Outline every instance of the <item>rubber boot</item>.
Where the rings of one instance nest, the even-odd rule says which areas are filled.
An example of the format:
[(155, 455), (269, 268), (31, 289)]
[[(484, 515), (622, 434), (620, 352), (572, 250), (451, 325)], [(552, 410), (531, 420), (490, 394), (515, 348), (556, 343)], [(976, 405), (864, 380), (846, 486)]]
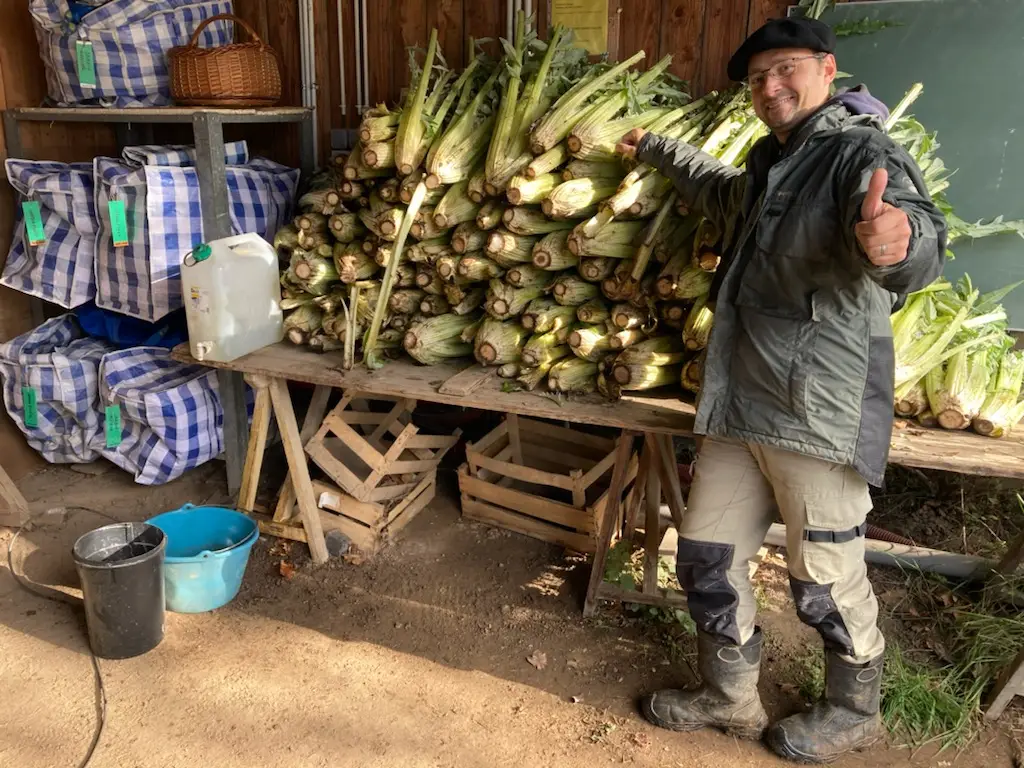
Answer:
[(817, 702), (810, 711), (791, 716), (774, 725), (768, 733), (768, 744), (777, 755), (795, 762), (812, 764), (828, 763), (846, 753), (867, 748), (882, 739), (884, 731), (879, 710), (882, 678), (883, 655), (863, 665), (843, 661), (836, 653), (826, 652), (826, 691), (824, 700)]
[(691, 691), (677, 690), (662, 690), (644, 697), (640, 703), (641, 712), (646, 719), (657, 726), (676, 731), (692, 731), (707, 727), (716, 728), (736, 737), (755, 740), (761, 738), (769, 722), (757, 690), (763, 635), (756, 629), (754, 636), (743, 646), (725, 643), (706, 633), (698, 633), (698, 666), (702, 679), (701, 687)]

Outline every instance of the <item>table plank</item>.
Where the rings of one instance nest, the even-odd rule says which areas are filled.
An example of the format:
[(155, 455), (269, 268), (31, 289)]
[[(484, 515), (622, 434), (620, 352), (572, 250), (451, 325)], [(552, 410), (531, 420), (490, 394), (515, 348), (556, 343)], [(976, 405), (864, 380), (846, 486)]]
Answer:
[[(465, 361), (426, 367), (405, 358), (387, 363), (383, 368), (372, 372), (360, 366), (348, 371), (341, 370), (341, 353), (320, 354), (284, 342), (261, 349), (228, 364), (208, 362), (204, 365), (320, 385), (413, 399), (537, 418), (688, 437), (693, 435), (695, 411), (692, 403), (680, 399), (679, 392), (627, 395), (615, 404), (596, 394), (561, 399), (539, 392), (501, 392), (503, 380), (490, 376), (475, 390), (463, 396), (438, 393), (445, 381), (466, 369)], [(906, 466), (944, 470), (965, 474), (1024, 479), (1024, 429), (1004, 439), (987, 438), (972, 433), (921, 428), (904, 421), (897, 421), (893, 433), (890, 462)], [(186, 343), (173, 349), (172, 356), (179, 361), (196, 364)]]

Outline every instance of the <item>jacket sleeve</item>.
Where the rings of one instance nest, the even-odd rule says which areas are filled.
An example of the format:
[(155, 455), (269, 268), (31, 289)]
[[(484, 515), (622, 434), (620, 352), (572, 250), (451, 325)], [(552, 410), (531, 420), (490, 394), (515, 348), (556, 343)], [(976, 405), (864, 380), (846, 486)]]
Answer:
[(717, 226), (720, 231), (726, 231), (729, 220), (739, 211), (746, 183), (746, 175), (739, 169), (723, 163), (716, 158), (684, 142), (648, 133), (642, 138), (637, 151), (637, 159), (654, 167), (670, 180), (678, 191), (681, 199), (690, 209), (704, 216)]
[[(845, 201), (844, 221), (846, 233), (858, 260), (868, 275), (882, 287), (901, 296), (922, 289), (940, 276), (945, 262), (948, 229), (945, 217), (932, 201), (925, 182), (915, 162), (901, 147), (893, 144), (884, 148), (875, 147), (874, 152), (862, 152), (850, 174)], [(861, 210), (871, 176), (876, 169), (885, 167), (888, 171), (890, 179), (882, 200), (902, 211), (908, 216), (912, 232), (907, 258), (898, 264), (885, 267), (873, 265), (856, 240), (855, 227), (861, 220)]]

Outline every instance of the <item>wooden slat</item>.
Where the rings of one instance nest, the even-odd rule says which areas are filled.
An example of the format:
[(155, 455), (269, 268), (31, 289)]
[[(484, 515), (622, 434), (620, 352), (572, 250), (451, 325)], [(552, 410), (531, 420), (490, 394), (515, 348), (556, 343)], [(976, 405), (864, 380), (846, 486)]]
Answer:
[(521, 534), (553, 543), (581, 553), (594, 553), (594, 540), (592, 536), (571, 532), (559, 527), (482, 502), (464, 496), (461, 503), (464, 517), (482, 522), (494, 524), (498, 526)]
[(355, 36), (355, 3), (350, 0), (342, 0), (342, 24), (344, 32), (345, 66), (345, 119), (341, 125), (347, 128), (353, 128), (359, 123), (359, 117), (357, 109), (357, 66)]
[(238, 508), (243, 511), (252, 512), (256, 499), (263, 460), (272, 413), (270, 393), (265, 381), (257, 388), (253, 415), (242, 478), (242, 482), (237, 501)]
[(494, 57), (502, 54), (498, 39), (506, 36), (506, 11), (507, 3), (511, 0), (493, 0), (486, 2), (475, 2), (471, 0), (465, 0), (463, 4), (463, 37), (471, 36), (478, 40), (489, 37), (492, 41), (484, 46), (484, 50)]
[(608, 583), (601, 582), (597, 591), (596, 598), (627, 603), (633, 603), (678, 608), (686, 608), (687, 603), (685, 594), (674, 590), (669, 590), (662, 588), (657, 588), (656, 593), (648, 595), (636, 590), (627, 590)]
[(438, 461), (434, 459), (428, 460), (400, 460), (392, 462), (388, 465), (388, 473), (396, 475), (405, 474), (413, 474), (423, 472), (428, 472), (437, 468)]
[(402, 501), (397, 504), (388, 512), (386, 518), (389, 525), (392, 522), (408, 508), (423, 492), (428, 486), (436, 482), (436, 473), (430, 473), (423, 478), (406, 496)]
[(519, 428), (519, 417), (515, 414), (509, 414), (506, 418), (509, 436), (509, 443), (512, 449), (513, 461), (521, 465), (525, 464), (522, 445)]
[(582, 487), (588, 488), (614, 466), (615, 460), (615, 453), (611, 451), (602, 461), (586, 472), (582, 479)]
[(750, 0), (748, 24), (748, 34), (753, 32), (770, 19), (777, 19), (786, 18), (787, 8), (795, 3), (790, 0)]
[(383, 466), (385, 459), (367, 440), (348, 425), (339, 415), (331, 414), (325, 419), (325, 424), (342, 442), (374, 471), (380, 470)]
[(599, 451), (602, 457), (614, 449), (614, 440), (591, 434), (582, 430), (575, 430), (557, 425), (529, 418), (520, 418), (520, 429), (525, 433), (530, 433), (557, 440), (574, 445), (583, 445)]
[[(396, 98), (402, 90), (410, 85), (410, 75), (408, 63), (408, 48), (415, 47), (425, 51), (429, 38), (430, 31), (427, 25), (426, 0), (404, 0), (393, 4), (392, 51), (392, 71), (391, 92)], [(423, 65), (423, 52), (416, 55), (418, 64)]]
[(564, 469), (575, 469), (585, 471), (591, 469), (596, 464), (593, 460), (579, 456), (569, 451), (545, 445), (541, 445), (531, 440), (523, 444), (521, 453), (525, 458), (522, 463), (533, 466), (538, 458)]
[(0, 525), (19, 527), (29, 519), (29, 504), (1, 464), (0, 467), (0, 497), (6, 504), (6, 509), (0, 506)]
[(723, 89), (729, 85), (726, 67), (728, 60), (746, 37), (749, 0), (716, 0), (708, 3), (704, 21), (704, 42), (702, 51), (699, 81), (701, 93), (713, 89)]
[[(623, 488), (629, 487), (630, 483), (634, 482), (637, 476), (639, 469), (639, 457), (634, 453), (627, 465), (625, 480), (623, 484)], [(609, 498), (610, 487), (609, 490), (602, 494), (593, 506), (595, 513), (599, 516), (604, 510)]]
[(681, 489), (676, 458), (672, 438), (665, 435), (656, 435), (651, 437), (657, 448), (653, 458), (658, 468), (662, 486), (662, 493), (665, 497), (671, 513), (674, 523), (677, 527), (681, 526), (685, 508), (685, 504)]
[(307, 543), (307, 538), (304, 530), (301, 526), (288, 524), (257, 517), (256, 520), (261, 533), (272, 536), (300, 542)]
[(621, 22), (623, 16), (628, 16), (629, 0), (608, 0), (607, 52), (608, 60), (613, 61), (619, 61), (622, 57), (620, 56), (622, 27)]
[(314, 439), (305, 448), (306, 454), (340, 487), (351, 493), (363, 486), (363, 480), (357, 476), (331, 453), (324, 444)]
[(573, 479), (567, 476), (516, 465), (505, 461), (501, 461), (477, 454), (474, 458), (475, 462), (481, 467), (501, 475), (525, 482), (540, 485), (545, 485), (572, 491), (574, 486)]
[(438, 28), (439, 46), (449, 66), (455, 68), (461, 68), (465, 66), (466, 60), (466, 41), (463, 32), (463, 0), (427, 0), (426, 7), (426, 32), (429, 36), (430, 28)]
[(329, 557), (326, 546), (308, 471), (305, 454), (287, 387), (287, 382), (282, 379), (273, 379), (269, 383), (273, 406), (292, 476), (302, 521), (305, 529), (313, 563), (320, 564), (326, 562)]
[(368, 494), (368, 502), (383, 502), (411, 492), (418, 484), (417, 482), (379, 486), (371, 490)]
[[(337, 80), (337, 42), (336, 27), (332, 27), (330, 19), (334, 14), (334, 9), (328, 7), (328, 0), (312, 0), (313, 20), (313, 40), (316, 52), (314, 63), (317, 88), (316, 93), (317, 116), (315, 128), (318, 138), (318, 150), (317, 165), (325, 163), (330, 156), (332, 119), (332, 106), (337, 103), (337, 98), (332, 99), (332, 79)], [(335, 46), (333, 56), (331, 52), (332, 37)], [(332, 6), (337, 4), (331, 0)]]
[(381, 505), (357, 500), (339, 488), (321, 481), (313, 481), (313, 490), (320, 508), (329, 510), (352, 518), (370, 526), (382, 523), (385, 517), (384, 509)]
[(502, 438), (507, 437), (508, 433), (507, 425), (503, 420), (497, 427), (478, 441), (474, 443), (468, 443), (466, 447), (468, 453), (470, 451), (486, 455), (491, 447), (498, 443)]
[(385, 536), (390, 541), (424, 509), (429, 505), (436, 495), (436, 482), (431, 482), (424, 490), (414, 497), (410, 504), (397, 516), (392, 519), (385, 531)]
[[(328, 20), (327, 41), (327, 59), (326, 63), (327, 75), (327, 83), (320, 83), (320, 90), (326, 93), (327, 99), (328, 129), (332, 126), (341, 129), (345, 124), (342, 113), (341, 94), (341, 85), (339, 65), (339, 43), (338, 39), (339, 19), (338, 9), (339, 3), (335, 0), (326, 0)], [(327, 154), (324, 159), (329, 158), (330, 138), (328, 132), (327, 141)], [(344, 6), (347, 0), (341, 0), (340, 6)], [(318, 59), (323, 57), (318, 53)]]
[(688, 92), (695, 96), (702, 93), (698, 79), (704, 36), (704, 20), (706, 0), (666, 0), (661, 28), (661, 52), (673, 55), (673, 60), (669, 71), (685, 80), (689, 85)]
[(316, 386), (305, 415), (301, 432), (302, 440), (304, 444), (317, 433), (327, 413), (328, 403), (332, 388), (324, 386)]
[[(415, 449), (436, 449), (447, 448), (458, 442), (460, 436), (426, 435), (417, 434), (410, 439), (407, 443), (407, 450), (413, 451)], [(427, 455), (420, 458), (429, 458)]]
[(379, 440), (389, 429), (392, 424), (396, 423), (401, 416), (406, 410), (405, 404), (400, 401), (395, 403), (391, 410), (380, 422), (369, 438), (370, 442)]
[(618, 520), (621, 503), (621, 499), (626, 482), (626, 476), (635, 435), (632, 431), (624, 430), (618, 440), (615, 452), (616, 460), (612, 478), (606, 497), (608, 501), (598, 516), (598, 534), (590, 579), (584, 605), (584, 616), (592, 616), (596, 608), (597, 591), (603, 580), (603, 575), (608, 552), (614, 532), (615, 525)]
[[(366, 3), (368, 72), (368, 104), (372, 106), (378, 102), (395, 103), (398, 95), (393, 89), (392, 71), (395, 59), (394, 17), (393, 8), (396, 4), (391, 2), (374, 2), (370, 1)], [(408, 69), (402, 59), (402, 70)]]
[(582, 509), (514, 489), (506, 488), (460, 473), (459, 480), (460, 490), (464, 496), (469, 496), (531, 517), (540, 519), (582, 532), (593, 533), (595, 528), (591, 514)]
[[(629, 0), (628, 9), (622, 15), (620, 31), (620, 45), (617, 59), (622, 60), (641, 50), (646, 51), (646, 58), (637, 65), (636, 69), (647, 69), (660, 58), (660, 33), (662, 24), (663, 0)], [(666, 53), (675, 53), (667, 50)]]
[(646, 475), (645, 504), (645, 534), (644, 543), (645, 551), (643, 571), (643, 593), (650, 595), (655, 594), (658, 586), (658, 557), (660, 545), (660, 517), (661, 485), (660, 478), (657, 472), (651, 472)]

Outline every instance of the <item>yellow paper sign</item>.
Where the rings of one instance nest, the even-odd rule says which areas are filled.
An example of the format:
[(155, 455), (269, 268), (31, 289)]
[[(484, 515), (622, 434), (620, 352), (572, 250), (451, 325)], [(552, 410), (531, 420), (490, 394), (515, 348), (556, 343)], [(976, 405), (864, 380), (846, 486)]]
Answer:
[(608, 0), (551, 0), (551, 25), (561, 24), (574, 30), (577, 46), (584, 48), (591, 54), (599, 55), (608, 51)]

